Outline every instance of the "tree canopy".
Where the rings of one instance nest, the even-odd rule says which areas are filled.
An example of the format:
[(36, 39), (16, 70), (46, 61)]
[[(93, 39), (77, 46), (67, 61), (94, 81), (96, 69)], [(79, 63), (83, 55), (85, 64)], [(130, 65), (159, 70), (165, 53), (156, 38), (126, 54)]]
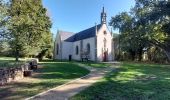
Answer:
[(8, 3), (4, 1), (6, 0), (1, 0), (0, 3), (0, 39), (7, 37), (7, 30), (8, 16)]
[(114, 17), (113, 16), (110, 23), (114, 28), (118, 28), (123, 38), (121, 38), (122, 42), (124, 42), (124, 48), (125, 46), (127, 50), (136, 51), (136, 50), (139, 51), (145, 49), (143, 48), (147, 49), (148, 45), (154, 45), (163, 50), (169, 59), (170, 61), (170, 2), (166, 0), (136, 0), (136, 4), (135, 5), (131, 10), (130, 12), (124, 12), (119, 14)]
[[(43, 7), (42, 2), (41, 0), (10, 0), (10, 4), (7, 11), (9, 20), (9, 23), (7, 29), (9, 32), (7, 33), (10, 33), (10, 43), (15, 53), (16, 59), (17, 60), (20, 55), (25, 56), (33, 55), (37, 55), (44, 49), (51, 48), (52, 40), (52, 35), (50, 31), (51, 25), (52, 25), (50, 19), (48, 15), (47, 17), (47, 10)], [(5, 16), (5, 11), (4, 14)]]

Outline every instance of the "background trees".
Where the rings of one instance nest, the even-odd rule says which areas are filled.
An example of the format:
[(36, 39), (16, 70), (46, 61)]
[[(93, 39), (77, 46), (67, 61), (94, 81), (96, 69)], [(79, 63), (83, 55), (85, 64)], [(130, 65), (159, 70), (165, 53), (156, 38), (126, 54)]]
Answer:
[(7, 35), (7, 30), (8, 16), (8, 4), (9, 3), (5, 2), (5, 0), (1, 0), (0, 3), (0, 39), (5, 38)]
[(170, 60), (170, 27), (170, 2), (167, 0), (136, 0), (136, 2), (137, 2), (135, 7), (136, 15), (140, 16), (139, 17), (139, 22), (142, 22), (145, 27), (141, 28), (146, 31), (144, 31), (146, 35), (148, 41), (152, 44), (158, 47), (163, 50), (169, 59)]
[[(1, 0), (0, 3), (0, 41), (4, 41), (2, 45), (1, 44), (1, 48), (3, 48), (7, 41), (10, 46), (9, 46), (12, 50), (12, 51), (16, 58), (16, 61), (18, 61), (18, 58), (22, 56), (24, 57), (27, 56), (38, 56), (41, 52), (45, 50), (45, 52), (41, 57), (41, 58), (45, 55), (47, 51), (50, 52), (52, 52), (52, 35), (50, 31), (51, 25), (52, 25), (50, 19), (48, 15), (47, 17), (47, 10), (43, 7), (42, 2), (41, 0), (9, 0), (9, 2), (6, 1), (8, 0)], [(4, 35), (9, 37), (4, 40), (2, 40), (2, 36), (4, 39)]]
[(121, 44), (120, 47), (124, 52), (128, 52), (131, 56), (131, 57), (133, 61), (135, 57), (137, 60), (141, 60), (142, 54), (151, 48), (153, 45), (160, 49), (159, 51), (162, 51), (159, 53), (163, 53), (164, 50), (164, 52), (170, 61), (170, 33), (170, 27), (170, 11), (170, 2), (166, 0), (136, 0), (136, 2), (135, 7), (132, 8), (130, 12), (124, 12), (112, 18), (110, 23), (114, 28), (118, 28), (121, 34), (120, 37)]
[(9, 37), (10, 38), (8, 29), (9, 19), (9, 12), (8, 14), (9, 6), (9, 2), (8, 2), (5, 0), (1, 0), (0, 3), (0, 53), (1, 55), (5, 55), (9, 53), (7, 52), (10, 51), (10, 46), (8, 42)]
[(15, 50), (16, 60), (18, 60), (19, 55), (27, 56), (30, 55), (38, 55), (44, 48), (48, 48), (52, 41), (52, 36), (50, 32), (51, 24), (49, 17), (46, 14), (47, 10), (42, 6), (42, 1), (40, 0), (11, 0), (11, 4), (9, 13), (10, 15), (10, 28), (12, 40), (13, 50)]

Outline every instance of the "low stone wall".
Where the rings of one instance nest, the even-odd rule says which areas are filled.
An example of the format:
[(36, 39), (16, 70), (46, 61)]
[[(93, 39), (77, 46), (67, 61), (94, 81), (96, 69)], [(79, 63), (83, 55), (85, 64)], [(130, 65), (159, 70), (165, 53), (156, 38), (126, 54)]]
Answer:
[(35, 59), (32, 60), (27, 62), (27, 63), (21, 65), (15, 66), (17, 67), (5, 68), (1, 68), (0, 71), (0, 85), (4, 85), (12, 81), (18, 80), (23, 78), (24, 76), (24, 72), (27, 71), (32, 70), (32, 68), (30, 64), (31, 63), (35, 65), (39, 64), (38, 63), (37, 60), (33, 60)]

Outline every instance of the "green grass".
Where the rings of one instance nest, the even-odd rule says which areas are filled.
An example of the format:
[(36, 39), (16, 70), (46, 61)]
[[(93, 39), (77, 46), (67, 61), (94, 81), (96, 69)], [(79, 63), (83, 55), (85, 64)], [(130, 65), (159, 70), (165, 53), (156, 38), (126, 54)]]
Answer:
[[(71, 62), (73, 63), (77, 63), (77, 62), (85, 65), (88, 66), (96, 68), (105, 68), (112, 65), (113, 64), (99, 62), (89, 61), (85, 61), (81, 62), (83, 61), (78, 61), (72, 60)], [(68, 60), (63, 60), (61, 61), (63, 62), (70, 62)], [(57, 60), (55, 61), (60, 61), (62, 60)]]
[(20, 58), (20, 61), (18, 62), (15, 61), (15, 58), (11, 57), (0, 57), (0, 68), (6, 68), (11, 67), (15, 67), (19, 65), (24, 63), (25, 62), (24, 59)]
[(81, 63), (91, 67), (100, 68), (104, 68), (112, 65), (108, 63), (95, 62), (87, 61), (89, 62), (79, 62)]
[(89, 73), (89, 71), (72, 63), (66, 62), (59, 62), (47, 61), (43, 61), (45, 62), (41, 62), (41, 66), (42, 65), (36, 72), (35, 71), (32, 77), (25, 78), (16, 82), (3, 86), (0, 87), (0, 98), (3, 99), (19, 100), (22, 99), (32, 96), (44, 91), (52, 88), (63, 84), (67, 82), (76, 78), (78, 78), (85, 75)]
[(170, 100), (170, 65), (162, 65), (146, 64), (128, 63), (123, 63), (120, 68), (117, 69), (113, 71), (99, 82), (90, 87), (73, 97), (71, 100)]

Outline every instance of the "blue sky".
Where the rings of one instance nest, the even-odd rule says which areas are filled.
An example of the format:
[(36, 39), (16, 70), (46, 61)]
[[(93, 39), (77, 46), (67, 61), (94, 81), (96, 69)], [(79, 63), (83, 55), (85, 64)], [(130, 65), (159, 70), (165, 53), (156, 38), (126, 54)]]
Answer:
[(107, 13), (107, 21), (108, 23), (111, 18), (111, 17), (116, 15), (123, 11), (129, 11), (132, 6), (133, 8), (135, 1), (133, 0), (43, 0), (43, 3), (44, 7), (48, 9), (48, 14), (50, 17), (53, 24), (51, 30), (53, 34), (56, 34), (58, 29), (61, 30), (73, 32), (78, 32), (82, 30), (86, 29), (95, 25), (95, 23), (100, 23), (100, 14), (102, 10), (103, 5), (104, 6)]

